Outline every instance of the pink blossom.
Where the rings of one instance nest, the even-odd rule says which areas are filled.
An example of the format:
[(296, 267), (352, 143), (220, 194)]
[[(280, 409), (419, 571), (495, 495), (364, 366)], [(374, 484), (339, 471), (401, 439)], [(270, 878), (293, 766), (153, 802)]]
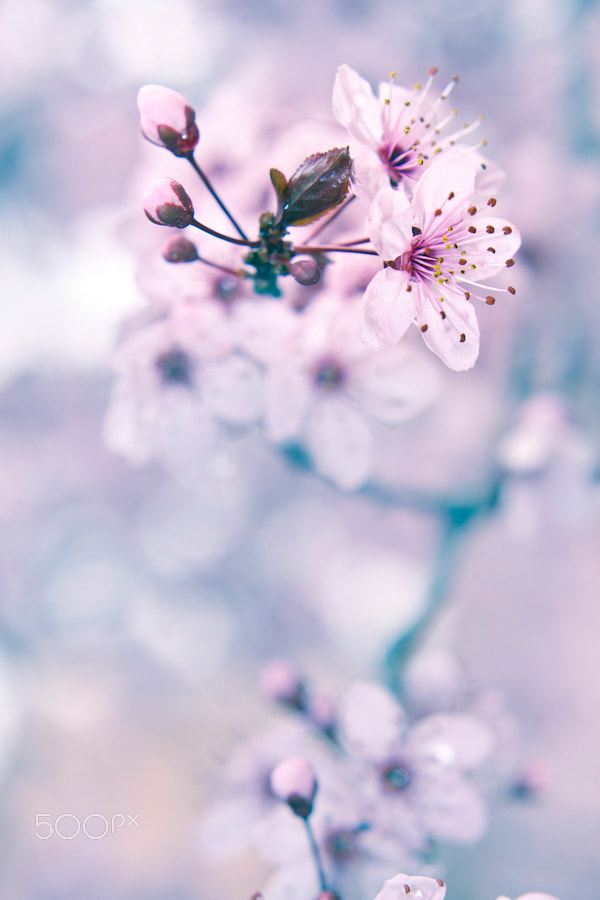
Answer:
[(317, 791), (317, 782), (313, 768), (307, 760), (301, 757), (289, 757), (281, 762), (275, 767), (270, 776), (270, 784), (274, 794), (289, 805), (294, 813), (302, 818), (306, 818), (310, 815), (314, 798)]
[(364, 298), (364, 312), (369, 338), (379, 345), (392, 345), (400, 340), (411, 323), (419, 326), (426, 344), (451, 368), (461, 370), (472, 367), (479, 353), (479, 327), (470, 299), (476, 297), (491, 305), (496, 301), (484, 282), (514, 264), (512, 257), (520, 245), (520, 237), (509, 221), (490, 214), (497, 201), (491, 197), (482, 207), (475, 204), (475, 167), (472, 159), (463, 151), (455, 150), (448, 153), (428, 169), (417, 186), (411, 206), (403, 193), (385, 189), (378, 194), (371, 208), (370, 231), (373, 244), (385, 261), (385, 267), (371, 281)]
[(358, 683), (350, 688), (341, 705), (339, 720), (340, 738), (352, 757), (363, 761), (380, 822), (386, 821), (389, 829), (416, 848), (429, 838), (469, 844), (483, 835), (486, 824), (486, 814), (480, 795), (465, 775), (482, 764), (491, 751), (493, 740), (489, 730), (476, 716), (454, 713), (430, 715), (409, 727), (403, 709), (388, 691), (376, 684)]
[[(457, 79), (453, 79), (437, 97), (432, 95), (431, 88), (436, 69), (429, 69), (429, 78), (423, 87), (418, 84), (411, 90), (389, 83), (380, 83), (378, 98), (367, 81), (346, 64), (338, 67), (333, 94), (333, 111), (338, 121), (348, 129), (359, 145), (353, 154), (355, 179), (358, 195), (368, 201), (384, 186), (414, 187), (424, 170), (440, 153), (477, 128), (480, 120), (444, 136), (439, 136), (456, 114), (456, 109), (448, 110), (445, 103)], [(481, 170), (482, 160), (472, 147), (473, 158)]]
[(262, 693), (268, 698), (297, 708), (301, 707), (304, 691), (303, 682), (297, 669), (286, 659), (277, 658), (271, 660), (264, 665), (260, 673), (260, 685)]
[(149, 220), (156, 224), (179, 228), (185, 228), (192, 222), (194, 215), (193, 203), (182, 185), (170, 178), (158, 178), (153, 180), (143, 197), (143, 205), (145, 213)]
[(271, 362), (267, 377), (265, 421), (267, 436), (278, 443), (295, 439), (305, 444), (317, 470), (343, 488), (349, 490), (356, 488), (369, 477), (373, 464), (373, 448), (372, 419), (392, 426), (413, 416), (429, 404), (437, 392), (437, 377), (415, 350), (403, 348), (374, 351), (364, 343), (360, 335), (359, 311), (356, 303), (323, 296), (300, 317), (295, 332)]
[(195, 112), (182, 95), (174, 90), (162, 86), (150, 84), (144, 86), (139, 90), (137, 99), (142, 133), (152, 143), (165, 147), (178, 156), (183, 156), (192, 152), (199, 140), (199, 133), (195, 121)]

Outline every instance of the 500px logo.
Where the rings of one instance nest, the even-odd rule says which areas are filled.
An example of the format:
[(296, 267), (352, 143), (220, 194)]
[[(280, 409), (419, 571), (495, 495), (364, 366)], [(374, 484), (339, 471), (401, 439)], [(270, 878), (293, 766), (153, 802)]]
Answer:
[(41, 840), (47, 840), (54, 836), (64, 840), (72, 840), (80, 834), (92, 840), (100, 840), (111, 834), (115, 834), (119, 829), (134, 826), (139, 829), (139, 813), (134, 816), (127, 814), (114, 814), (110, 818), (98, 813), (91, 813), (81, 820), (72, 813), (65, 813), (58, 816), (53, 820), (52, 814), (41, 814), (37, 813), (35, 819), (35, 837)]

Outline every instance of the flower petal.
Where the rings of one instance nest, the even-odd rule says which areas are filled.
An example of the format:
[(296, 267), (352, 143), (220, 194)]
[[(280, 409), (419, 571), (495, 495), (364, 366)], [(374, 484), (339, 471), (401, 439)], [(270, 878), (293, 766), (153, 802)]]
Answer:
[(415, 317), (414, 292), (408, 291), (409, 283), (409, 273), (387, 267), (378, 273), (369, 284), (364, 296), (363, 307), (366, 341), (375, 346), (390, 346), (398, 343)]
[(331, 397), (317, 402), (311, 411), (306, 426), (306, 444), (318, 471), (333, 481), (340, 487), (347, 490), (353, 490), (360, 486), (370, 475), (372, 464), (372, 440), (368, 425), (365, 420), (350, 404), (345, 397)]
[(392, 425), (407, 420), (429, 405), (438, 394), (440, 386), (440, 380), (436, 368), (425, 358), (426, 354), (417, 352), (411, 348), (401, 346), (397, 348), (382, 349), (368, 355), (353, 365), (352, 380), (347, 389), (357, 404), (375, 418), (384, 423)]
[(430, 835), (437, 840), (461, 843), (472, 843), (481, 838), (487, 826), (487, 811), (477, 790), (461, 776), (444, 778), (429, 782), (426, 789), (421, 792), (418, 801), (421, 814)]
[(439, 295), (433, 293), (435, 288), (418, 285), (416, 291), (420, 300), (420, 307), (417, 318), (425, 342), (430, 349), (439, 356), (448, 367), (458, 371), (469, 369), (474, 365), (479, 353), (479, 328), (475, 312), (470, 302), (466, 298), (463, 291), (454, 286), (446, 285), (439, 286)]
[(390, 692), (378, 684), (363, 682), (357, 682), (348, 689), (340, 705), (338, 724), (340, 739), (351, 755), (359, 758), (377, 761), (385, 761), (401, 745), (406, 724), (404, 711)]
[(388, 186), (378, 192), (370, 208), (367, 227), (374, 247), (384, 260), (392, 260), (411, 249), (413, 213), (408, 199), (403, 189), (399, 188), (395, 190)]
[[(428, 168), (419, 181), (413, 199), (416, 223), (424, 231), (439, 230), (440, 226), (446, 226), (460, 220), (463, 216), (466, 206), (474, 191), (476, 168), (474, 161), (468, 152), (456, 149), (446, 152)], [(441, 215), (435, 216), (436, 210), (441, 210)]]
[(368, 82), (360, 76), (349, 65), (343, 64), (338, 68), (334, 85), (332, 103), (334, 116), (358, 140), (376, 149), (381, 138), (380, 106)]
[(385, 881), (382, 889), (374, 900), (412, 900), (415, 896), (422, 900), (444, 900), (446, 892), (446, 886), (440, 879), (436, 879), (425, 876), (418, 876), (399, 874)]
[(478, 766), (488, 757), (493, 745), (493, 737), (488, 727), (473, 715), (453, 713), (431, 715), (421, 720), (412, 727), (408, 741), (410, 752), (426, 763), (468, 771)]

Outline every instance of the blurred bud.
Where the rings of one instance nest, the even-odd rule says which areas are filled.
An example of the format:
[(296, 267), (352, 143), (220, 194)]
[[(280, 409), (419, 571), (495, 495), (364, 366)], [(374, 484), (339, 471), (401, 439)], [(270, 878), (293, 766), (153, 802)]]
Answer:
[(175, 237), (168, 240), (163, 249), (163, 256), (165, 260), (172, 263), (187, 262), (198, 260), (198, 254), (196, 246), (190, 241), (183, 237)]
[(182, 95), (175, 91), (159, 85), (145, 85), (139, 90), (137, 99), (142, 133), (150, 142), (166, 148), (179, 157), (192, 152), (199, 140), (199, 132), (195, 122), (195, 112)]
[(543, 760), (538, 760), (527, 765), (510, 787), (509, 793), (514, 800), (535, 800), (547, 789), (552, 779), (552, 774), (549, 766)]
[(287, 705), (299, 710), (304, 709), (305, 704), (304, 697), (304, 688), (298, 672), (293, 665), (284, 659), (273, 659), (264, 665), (260, 673), (259, 680), (261, 690), (264, 696), (271, 700)]
[(320, 279), (321, 271), (315, 260), (311, 257), (300, 257), (289, 264), (289, 272), (299, 284), (306, 286), (315, 285)]
[(320, 893), (315, 900), (340, 900), (339, 896), (334, 892), (330, 890), (325, 890)]
[(311, 765), (304, 758), (294, 757), (283, 761), (271, 772), (270, 783), (274, 794), (280, 799), (287, 803), (295, 814), (304, 819), (308, 818), (312, 811), (312, 807), (317, 788), (315, 773)]
[(194, 214), (194, 210), (192, 202), (182, 185), (170, 178), (159, 178), (152, 181), (143, 198), (144, 211), (149, 219), (156, 224), (180, 228), (184, 228), (192, 222)]
[(308, 713), (311, 721), (327, 734), (334, 734), (337, 717), (337, 710), (336, 705), (329, 697), (322, 695), (317, 695), (310, 698), (308, 706)]

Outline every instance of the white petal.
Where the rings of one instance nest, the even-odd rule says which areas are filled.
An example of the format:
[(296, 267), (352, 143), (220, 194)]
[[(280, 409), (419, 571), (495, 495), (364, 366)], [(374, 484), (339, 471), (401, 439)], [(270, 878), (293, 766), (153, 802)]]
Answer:
[[(427, 324), (427, 328), (423, 335), (424, 341), (431, 350), (439, 356), (448, 367), (458, 371), (469, 369), (474, 365), (479, 353), (479, 327), (474, 309), (461, 290), (447, 285), (439, 286), (439, 295), (434, 293), (435, 287), (427, 288), (419, 287), (418, 292), (422, 298), (421, 307), (417, 320), (421, 330)], [(435, 301), (436, 297), (444, 299), (439, 305)], [(442, 319), (440, 308), (444, 311), (446, 318)]]
[(265, 427), (267, 436), (270, 440), (278, 442), (288, 440), (298, 435), (300, 431), (310, 402), (311, 392), (310, 380), (302, 369), (298, 367), (290, 367), (278, 366), (272, 369), (267, 378), (265, 408)]
[[(423, 900), (444, 900), (446, 889), (445, 884), (439, 880), (425, 876), (416, 876), (404, 874), (399, 874), (385, 881), (382, 889), (374, 900), (412, 900), (416, 895)], [(409, 892), (405, 891), (408, 885)]]
[(408, 291), (409, 283), (408, 273), (387, 267), (382, 270), (372, 279), (364, 295), (363, 310), (365, 325), (365, 339), (374, 346), (393, 345), (398, 343), (415, 317), (414, 291)]
[(397, 348), (380, 349), (364, 357), (353, 365), (351, 375), (351, 383), (348, 387), (348, 391), (358, 405), (384, 424), (396, 424), (412, 417), (432, 402), (439, 392), (440, 378), (436, 368), (424, 357), (427, 355), (401, 346)]
[(487, 825), (487, 811), (476, 789), (461, 777), (440, 779), (430, 783), (420, 796), (418, 801), (423, 819), (431, 836), (437, 840), (461, 843), (473, 843), (483, 836)]
[(493, 737), (489, 728), (476, 717), (466, 714), (433, 714), (419, 721), (411, 730), (408, 742), (411, 754), (415, 754), (425, 763), (431, 762), (436, 765), (467, 771), (477, 767), (488, 757), (493, 745)]
[(409, 250), (412, 242), (412, 230), (413, 214), (408, 198), (402, 188), (394, 189), (388, 186), (377, 193), (371, 205), (368, 218), (368, 233), (377, 252), (386, 260), (392, 260)]
[(249, 360), (235, 353), (220, 361), (204, 366), (201, 381), (201, 389), (207, 408), (220, 419), (231, 424), (249, 424), (257, 419), (261, 411), (264, 379), (256, 365)]
[[(504, 271), (506, 260), (512, 259), (517, 252), (521, 244), (521, 235), (508, 220), (493, 216), (488, 216), (483, 212), (473, 217), (472, 223), (477, 229), (477, 233), (473, 235), (469, 234), (469, 240), (464, 246), (469, 264), (473, 263), (477, 265), (470, 275), (475, 281), (480, 281)], [(504, 234), (503, 228), (510, 228), (510, 234)], [(493, 228), (493, 232), (489, 233), (487, 228)], [(492, 246), (495, 252), (489, 251)]]
[(364, 682), (357, 682), (350, 687), (344, 696), (339, 709), (338, 724), (340, 739), (351, 755), (359, 758), (377, 761), (384, 761), (401, 746), (406, 724), (404, 711), (390, 692), (380, 685)]
[(346, 64), (339, 66), (336, 76), (334, 85), (332, 103), (334, 115), (341, 124), (347, 128), (356, 139), (376, 149), (381, 138), (380, 106), (368, 82)]
[(333, 481), (340, 487), (347, 490), (354, 490), (367, 480), (372, 468), (372, 437), (367, 424), (363, 417), (353, 408), (345, 396), (320, 399), (311, 410), (306, 426), (306, 444), (318, 471)]
[[(454, 149), (444, 153), (428, 168), (419, 181), (415, 191), (413, 202), (415, 213), (415, 221), (425, 231), (444, 223), (458, 222), (466, 212), (466, 206), (474, 191), (476, 168), (474, 161), (469, 153), (458, 149)], [(435, 213), (439, 208), (443, 215), (436, 217)], [(448, 199), (451, 193), (455, 194), (452, 199)]]

